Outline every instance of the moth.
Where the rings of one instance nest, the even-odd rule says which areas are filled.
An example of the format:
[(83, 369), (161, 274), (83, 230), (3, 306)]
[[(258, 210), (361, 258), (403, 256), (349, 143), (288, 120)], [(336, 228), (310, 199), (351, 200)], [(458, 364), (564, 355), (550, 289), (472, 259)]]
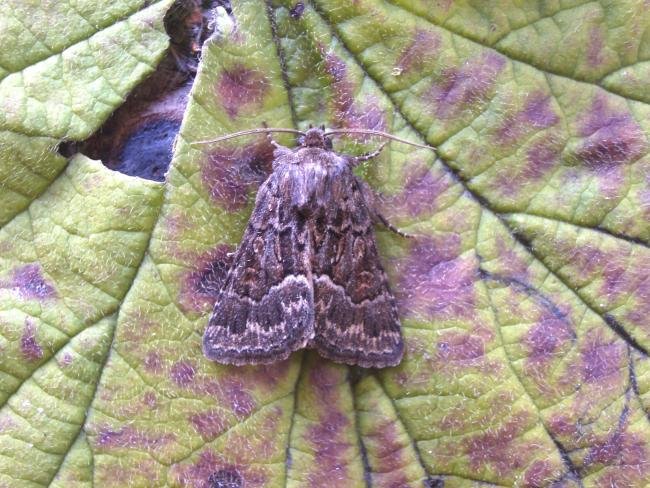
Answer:
[(373, 224), (380, 223), (403, 235), (384, 218), (376, 207), (372, 190), (353, 173), (353, 168), (361, 162), (377, 156), (385, 144), (376, 151), (358, 157), (334, 153), (330, 136), (337, 133), (371, 133), (428, 148), (379, 131), (355, 129), (324, 132), (324, 128), (311, 128), (305, 132), (267, 128), (248, 130), (205, 142), (213, 142), (256, 132), (295, 132), (301, 135), (296, 149), (285, 147), (270, 139), (275, 147), (272, 173), (259, 188), (252, 214), (216, 301), (203, 337), (203, 352), (207, 358), (227, 365), (264, 364), (285, 359), (294, 351), (304, 348), (315, 348), (320, 355), (333, 361), (368, 368), (381, 368), (397, 365), (402, 359), (404, 346), (396, 304), (378, 254)]

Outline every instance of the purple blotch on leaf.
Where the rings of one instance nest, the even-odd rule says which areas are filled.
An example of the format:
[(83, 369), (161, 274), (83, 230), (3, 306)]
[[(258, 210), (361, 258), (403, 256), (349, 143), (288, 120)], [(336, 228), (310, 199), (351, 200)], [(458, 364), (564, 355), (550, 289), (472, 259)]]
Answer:
[(218, 204), (223, 206), (229, 211), (235, 211), (244, 207), (249, 201), (248, 192), (257, 187), (265, 180), (271, 170), (273, 159), (273, 147), (265, 138), (263, 141), (243, 147), (228, 147), (218, 149), (209, 154), (207, 162), (202, 166), (202, 182), (209, 192), (212, 199)]
[(494, 84), (498, 75), (503, 69), (506, 63), (506, 58), (493, 52), (489, 52), (468, 60), (461, 68), (445, 68), (442, 72), (440, 79), (433, 83), (426, 96), (434, 104), (436, 116), (444, 119), (456, 117), (462, 111), (470, 108), (478, 102), (484, 101)]
[(549, 140), (543, 140), (533, 143), (526, 153), (526, 159), (528, 163), (522, 173), (522, 176), (527, 180), (537, 181), (543, 178), (552, 168), (558, 164), (561, 153), (561, 148), (556, 144)]
[(406, 177), (403, 190), (393, 196), (381, 199), (386, 202), (382, 205), (385, 209), (387, 217), (402, 216), (416, 217), (426, 213), (433, 213), (436, 209), (437, 198), (453, 185), (452, 180), (445, 174), (435, 174), (427, 165), (420, 163), (415, 163), (407, 171)]
[[(196, 463), (190, 465), (176, 464), (174, 468), (173, 478), (179, 486), (210, 488), (241, 488), (265, 487), (269, 485), (266, 473), (267, 469), (262, 465), (256, 464), (261, 460), (255, 457), (255, 452), (248, 452), (242, 455), (241, 449), (250, 448), (250, 443), (235, 436), (229, 440), (222, 452), (215, 452), (209, 449), (204, 450), (200, 455)], [(242, 459), (241, 464), (233, 464), (229, 459)]]
[(561, 473), (558, 472), (558, 468), (548, 461), (542, 460), (536, 460), (526, 470), (524, 478), (523, 486), (530, 487), (541, 487), (548, 486), (548, 481), (558, 477)]
[(525, 134), (550, 127), (558, 123), (559, 118), (552, 108), (550, 103), (551, 99), (549, 94), (542, 92), (534, 92), (526, 101), (522, 110), (513, 114), (505, 116), (503, 123), (497, 132), (499, 145), (512, 145)]
[(552, 108), (550, 102), (550, 95), (543, 93), (536, 93), (528, 99), (522, 114), (523, 115), (522, 120), (529, 123), (534, 127), (539, 128), (546, 128), (555, 125), (559, 120), (559, 118)]
[(195, 269), (187, 272), (183, 280), (179, 299), (180, 303), (185, 310), (198, 311), (204, 311), (213, 306), (218, 296), (232, 261), (234, 247), (224, 244), (220, 244), (197, 259), (195, 263)]
[(513, 247), (511, 243), (500, 236), (496, 236), (495, 240), (497, 251), (496, 267), (499, 271), (499, 274), (507, 280), (524, 283), (528, 282), (529, 274), (529, 264), (523, 256), (517, 252), (517, 248)]
[(38, 361), (43, 357), (44, 353), (42, 348), (38, 343), (35, 336), (36, 328), (33, 321), (28, 318), (25, 320), (25, 324), (20, 342), (20, 349), (23, 356), (29, 361)]
[(407, 72), (413, 69), (419, 69), (425, 66), (429, 62), (436, 59), (439, 53), (439, 49), (441, 42), (439, 34), (429, 31), (420, 29), (416, 29), (411, 42), (402, 53), (397, 61), (395, 73), (400, 74)]
[(231, 407), (236, 415), (242, 418), (250, 416), (256, 407), (256, 403), (251, 395), (242, 382), (236, 379), (228, 379), (223, 383), (224, 392)]
[(170, 376), (174, 383), (181, 387), (186, 386), (192, 382), (194, 378), (195, 373), (195, 369), (193, 364), (188, 361), (179, 361), (172, 366), (170, 372)]
[(605, 342), (598, 333), (594, 337), (590, 338), (587, 344), (581, 351), (582, 361), (582, 376), (584, 381), (588, 383), (593, 383), (611, 380), (616, 381), (620, 380), (621, 369), (624, 368), (625, 346), (621, 341)]
[(237, 65), (232, 68), (223, 71), (217, 83), (216, 91), (217, 99), (222, 105), (230, 118), (236, 118), (245, 107), (250, 107), (258, 105), (263, 99), (268, 90), (269, 86), (267, 81), (263, 75), (242, 65)]
[(566, 317), (559, 317), (549, 312), (544, 311), (534, 326), (529, 330), (524, 340), (529, 349), (529, 360), (538, 363), (553, 358), (559, 349), (574, 339), (574, 333)]
[[(206, 394), (221, 399), (222, 405), (229, 406), (238, 418), (242, 419), (247, 417), (256, 409), (256, 403), (253, 397), (238, 375), (233, 374), (233, 376), (226, 376), (221, 379), (214, 379), (201, 377), (201, 381), (197, 381), (194, 387), (197, 394)], [(233, 371), (235, 371), (243, 368), (233, 367)]]
[(150, 409), (154, 409), (158, 406), (158, 401), (155, 393), (148, 391), (150, 392), (146, 392), (143, 396), (143, 404), (147, 406)]
[(348, 68), (345, 62), (333, 52), (328, 52), (323, 45), (318, 45), (320, 52), (324, 59), (325, 71), (332, 81), (331, 85), (334, 119), (338, 127), (353, 128), (361, 128), (377, 130), (386, 130), (386, 124), (384, 112), (379, 106), (376, 100), (370, 98), (366, 100), (359, 100), (359, 91), (348, 75)]
[(402, 276), (396, 295), (401, 309), (408, 315), (418, 314), (430, 317), (468, 317), (474, 315), (475, 295), (474, 285), (478, 276), (478, 262), (471, 257), (460, 257), (460, 235), (452, 234), (433, 238), (418, 238), (413, 245), (410, 255), (397, 266), (396, 272)]
[(407, 471), (410, 459), (404, 457), (403, 454), (407, 447), (400, 435), (395, 421), (382, 421), (378, 419), (374, 424), (374, 428), (369, 435), (372, 439), (373, 444), (376, 450), (374, 457), (380, 461), (379, 469), (373, 472), (373, 477), (377, 476), (378, 486), (408, 486)]
[(529, 456), (533, 456), (535, 449), (522, 449), (522, 445), (515, 441), (530, 428), (530, 422), (529, 415), (525, 413), (519, 413), (514, 415), (501, 426), (487, 432), (472, 436), (461, 442), (470, 458), (470, 467), (476, 471), (481, 471), (488, 466), (492, 467), (500, 477), (506, 477), (528, 465)]
[(325, 361), (319, 358), (312, 368), (309, 373), (309, 381), (315, 397), (319, 399), (319, 414), (316, 423), (308, 428), (306, 434), (307, 439), (314, 453), (314, 460), (313, 467), (306, 476), (308, 486), (328, 486), (333, 487), (348, 486), (344, 484), (348, 479), (346, 455), (351, 447), (346, 438), (347, 433), (350, 428), (350, 418), (339, 408), (340, 396), (338, 387), (341, 382), (341, 374), (337, 369)]
[(577, 157), (584, 162), (585, 166), (594, 170), (608, 172), (612, 167), (624, 164), (629, 164), (641, 155), (646, 146), (642, 130), (628, 111), (618, 111), (612, 108), (606, 96), (602, 95), (597, 95), (582, 122), (579, 135), (586, 139), (577, 152)]
[(590, 31), (589, 38), (589, 44), (587, 50), (587, 61), (591, 67), (598, 67), (603, 61), (602, 50), (604, 46), (604, 37), (600, 26), (593, 26)]
[(104, 428), (100, 430), (97, 439), (97, 445), (106, 448), (124, 448), (150, 451), (154, 452), (166, 445), (175, 441), (176, 436), (171, 433), (156, 435), (144, 432), (136, 428), (130, 427), (124, 427), (118, 430), (113, 430), (109, 428)]
[(73, 361), (73, 357), (69, 352), (65, 352), (58, 358), (57, 363), (59, 366), (63, 368), (69, 366)]
[(310, 443), (314, 452), (314, 469), (306, 476), (310, 486), (343, 486), (337, 482), (347, 479), (347, 467), (345, 461), (345, 452), (350, 448), (349, 444), (341, 439), (344, 434), (350, 427), (349, 419), (341, 412), (332, 410), (319, 420), (318, 425), (309, 428), (307, 434)]
[(650, 471), (650, 465), (648, 461), (647, 442), (635, 432), (629, 432), (631, 412), (629, 402), (630, 390), (627, 391), (625, 404), (620, 413), (616, 429), (607, 431), (604, 435), (592, 434), (589, 450), (583, 461), (583, 466), (588, 467), (595, 465), (606, 466), (613, 469), (607, 469), (604, 478), (605, 485), (599, 483), (599, 486), (637, 486), (636, 481), (644, 479)]
[(646, 261), (632, 268), (629, 279), (628, 286), (633, 286), (633, 295), (636, 299), (636, 307), (629, 311), (626, 317), (629, 321), (647, 330), (649, 329), (648, 318), (650, 315), (650, 262)]
[[(45, 280), (42, 274), (40, 265), (33, 263), (14, 269), (13, 274), (12, 281), (9, 285), (10, 288), (16, 289), (22, 298), (29, 299), (35, 299), (42, 300), (56, 297), (55, 289)], [(0, 283), (0, 287), (4, 286)]]
[(163, 365), (163, 361), (161, 355), (156, 351), (150, 351), (145, 357), (144, 362), (144, 366), (145, 370), (151, 373), (157, 374), (161, 372)]
[(453, 361), (471, 361), (484, 356), (485, 352), (485, 346), (483, 338), (477, 335), (472, 335), (464, 333), (452, 332), (446, 332), (438, 343), (437, 355), (440, 360), (444, 362)]
[(188, 418), (196, 430), (203, 439), (208, 442), (216, 438), (225, 431), (228, 425), (227, 421), (222, 411), (214, 410), (193, 414)]

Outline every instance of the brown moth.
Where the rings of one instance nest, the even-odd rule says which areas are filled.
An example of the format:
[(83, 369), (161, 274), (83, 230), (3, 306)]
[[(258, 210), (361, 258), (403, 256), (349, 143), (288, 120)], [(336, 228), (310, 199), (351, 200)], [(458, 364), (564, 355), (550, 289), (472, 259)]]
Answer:
[(237, 365), (270, 363), (285, 359), (294, 351), (304, 348), (314, 348), (324, 357), (337, 362), (364, 367), (380, 368), (397, 365), (402, 359), (404, 347), (396, 304), (378, 255), (373, 224), (378, 222), (404, 236), (384, 218), (375, 207), (372, 190), (352, 172), (354, 166), (377, 155), (382, 150), (356, 157), (333, 152), (330, 134), (355, 133), (377, 134), (421, 147), (431, 147), (412, 143), (378, 131), (364, 130), (337, 130), (326, 133), (324, 129), (312, 128), (303, 133), (289, 129), (253, 129), (206, 142), (214, 142), (241, 135), (262, 132), (296, 132), (301, 134), (298, 147), (292, 149), (275, 143), (273, 171), (258, 191), (253, 212), (217, 299), (203, 338), (203, 350), (206, 357), (217, 362)]

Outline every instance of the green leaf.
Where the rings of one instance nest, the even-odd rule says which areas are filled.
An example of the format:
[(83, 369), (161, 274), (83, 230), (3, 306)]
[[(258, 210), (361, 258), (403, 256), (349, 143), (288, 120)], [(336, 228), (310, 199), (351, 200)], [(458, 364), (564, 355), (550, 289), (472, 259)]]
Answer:
[[(1, 55), (0, 101), (3, 105), (0, 181), (0, 325), (0, 482), (10, 486), (470, 486), (646, 486), (650, 481), (650, 212), (649, 110), (647, 9), (634, 2), (546, 4), (520, 3), (317, 0), (299, 8), (289, 1), (234, 1), (232, 17), (217, 9), (216, 31), (206, 43), (165, 186), (114, 173), (80, 155), (68, 161), (51, 152), (61, 139), (82, 140), (93, 132), (159, 59), (166, 45), (160, 22), (168, 3), (60, 9), (51, 22), (41, 21), (38, 44), (20, 24), (36, 14), (16, 8), (4, 45), (17, 46)], [(393, 142), (360, 172), (377, 192), (385, 214), (395, 225), (417, 237), (409, 240), (377, 228), (381, 254), (399, 304), (406, 345), (405, 359), (397, 368), (369, 371), (333, 364), (308, 351), (267, 367), (229, 367), (207, 361), (201, 353), (201, 337), (215, 298), (213, 286), (244, 230), (257, 186), (271, 166), (271, 146), (262, 135), (197, 146), (194, 142), (264, 125), (305, 129), (310, 123), (335, 127), (380, 129), (411, 140), (436, 145), (438, 154)], [(361, 153), (377, 147), (377, 139), (347, 136), (334, 141), (338, 152)]]
[(51, 184), (67, 163), (55, 150), (61, 140), (81, 141), (89, 137), (124, 100), (127, 94), (155, 68), (167, 45), (166, 38), (162, 32), (162, 16), (170, 1), (159, 2), (143, 10), (144, 1), (115, 1), (99, 7), (96, 1), (52, 2), (40, 6), (18, 0), (10, 0), (0, 5), (0, 45), (4, 46), (0, 58), (0, 212), (0, 223), (4, 224), (22, 211)]

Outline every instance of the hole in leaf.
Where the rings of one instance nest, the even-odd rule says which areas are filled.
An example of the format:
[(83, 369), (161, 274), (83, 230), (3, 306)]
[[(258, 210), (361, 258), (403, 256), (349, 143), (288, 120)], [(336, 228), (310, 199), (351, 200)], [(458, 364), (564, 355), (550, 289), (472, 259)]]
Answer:
[(180, 126), (187, 102), (187, 96), (192, 86), (198, 65), (201, 46), (213, 31), (213, 9), (220, 5), (229, 9), (229, 2), (213, 0), (199, 2), (191, 0), (177, 0), (165, 15), (163, 22), (170, 39), (170, 48), (154, 72), (131, 92), (126, 100), (90, 138), (82, 142), (66, 141), (59, 144), (58, 152), (65, 157), (70, 157), (77, 152), (102, 161), (108, 168), (130, 175), (158, 181), (162, 181), (171, 161), (173, 143)]

